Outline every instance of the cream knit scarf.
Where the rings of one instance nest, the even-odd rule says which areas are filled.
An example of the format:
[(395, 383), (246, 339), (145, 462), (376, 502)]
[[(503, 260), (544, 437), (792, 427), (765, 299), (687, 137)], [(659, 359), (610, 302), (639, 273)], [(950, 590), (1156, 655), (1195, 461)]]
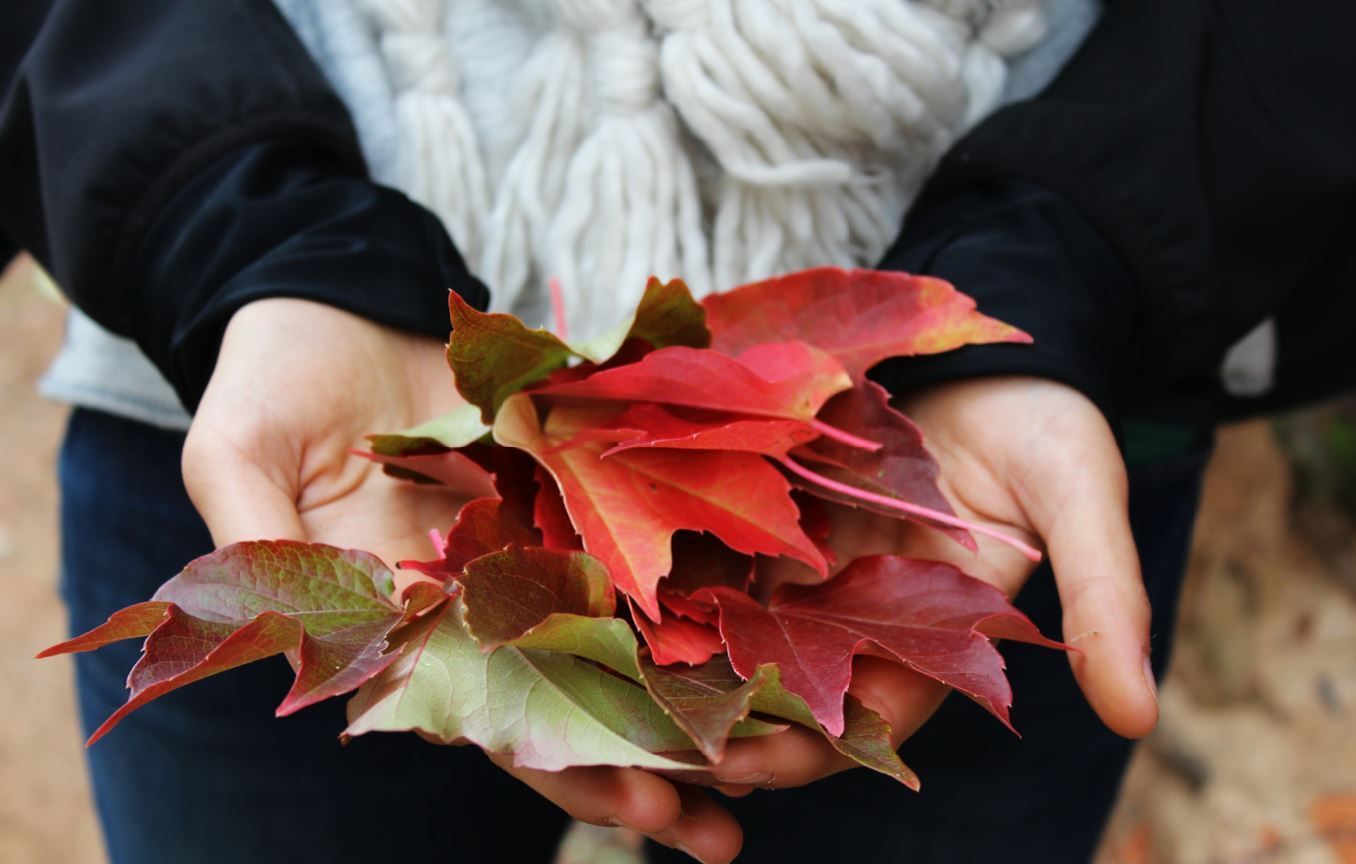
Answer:
[(872, 265), (897, 235), (904, 213), (936, 161), (967, 125), (994, 108), (1004, 85), (1005, 58), (1033, 45), (1045, 31), (1040, 0), (330, 0), (277, 0), (351, 109), (376, 179), (401, 189), (440, 216), (474, 271), (491, 287), (494, 309), (515, 311), (541, 324), (545, 280), (558, 276), (565, 291), (572, 337), (604, 330), (638, 299), (647, 275), (681, 276), (700, 294), (809, 265)]

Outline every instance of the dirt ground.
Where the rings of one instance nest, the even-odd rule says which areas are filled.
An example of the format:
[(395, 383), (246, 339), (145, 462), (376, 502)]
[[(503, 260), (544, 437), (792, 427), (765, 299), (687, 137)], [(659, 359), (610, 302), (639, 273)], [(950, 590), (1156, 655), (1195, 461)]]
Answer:
[[(1324, 412), (1291, 421), (1285, 451), (1268, 423), (1225, 429), (1210, 476), (1184, 604), (1178, 653), (1162, 690), (1163, 722), (1135, 760), (1097, 864), (1356, 864), (1356, 532), (1336, 504), (1342, 491), (1330, 472), (1341, 468), (1342, 437), (1329, 435), (1332, 417)], [(34, 652), (64, 636), (65, 619), (56, 588), (54, 459), (65, 411), (36, 397), (34, 385), (59, 342), (62, 310), (21, 272), (0, 283), (0, 561), (0, 669), (8, 715), (0, 728), (0, 862), (96, 864), (104, 859), (89, 800), (67, 659), (32, 661)], [(576, 836), (566, 857), (579, 862), (632, 860), (622, 848), (601, 849), (597, 833)], [(1296, 495), (1294, 462), (1299, 461), (1304, 495)]]

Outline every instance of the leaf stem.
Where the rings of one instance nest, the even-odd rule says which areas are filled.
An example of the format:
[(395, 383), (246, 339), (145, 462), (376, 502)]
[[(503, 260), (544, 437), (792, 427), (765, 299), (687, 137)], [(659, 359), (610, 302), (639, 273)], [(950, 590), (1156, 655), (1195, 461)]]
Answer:
[(560, 281), (557, 277), (551, 277), (548, 282), (549, 291), (555, 320), (556, 335), (563, 341), (568, 340), (568, 330), (563, 291)]
[(873, 452), (881, 449), (882, 444), (856, 436), (812, 417), (808, 422), (811, 427), (824, 436), (840, 442), (848, 446)]
[(826, 488), (857, 499), (898, 510), (911, 515), (950, 526), (967, 530), (995, 539), (1015, 549), (1033, 562), (1040, 562), (1043, 554), (1021, 540), (985, 526), (965, 521), (955, 516), (898, 499), (874, 493), (836, 481), (820, 474), (786, 457), (779, 457), (777, 461), (795, 474)]

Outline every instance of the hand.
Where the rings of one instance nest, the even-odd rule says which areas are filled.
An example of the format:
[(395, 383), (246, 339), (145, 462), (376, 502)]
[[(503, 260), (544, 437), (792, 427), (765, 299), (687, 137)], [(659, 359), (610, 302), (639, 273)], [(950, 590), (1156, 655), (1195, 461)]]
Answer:
[[(1126, 470), (1110, 429), (1097, 407), (1079, 393), (1057, 382), (1027, 378), (993, 378), (942, 385), (910, 398), (900, 407), (925, 430), (929, 448), (941, 464), (941, 488), (960, 516), (1009, 533), (1048, 550), (1062, 604), (1064, 639), (1079, 649), (1068, 657), (1083, 693), (1104, 723), (1116, 733), (1135, 738), (1149, 733), (1157, 721), (1157, 696), (1148, 661), (1150, 612), (1128, 519)], [(934, 530), (850, 510), (849, 520), (835, 526), (835, 543), (841, 561), (868, 554), (891, 553), (947, 561), (1014, 596), (1036, 567), (1010, 547), (977, 535), (980, 555), (972, 555)], [(770, 736), (733, 742), (716, 772), (730, 794), (743, 794), (755, 786), (799, 786), (853, 765), (816, 734), (800, 728)], [(922, 725), (946, 695), (942, 684), (873, 656), (855, 660), (850, 691), (890, 722), (896, 746)]]
[[(370, 550), (387, 562), (431, 557), (427, 528), (447, 529), (463, 501), (437, 487), (392, 481), (375, 464), (348, 454), (369, 432), (401, 430), (448, 411), (457, 400), (441, 345), (431, 339), (393, 331), (331, 307), (302, 300), (270, 299), (247, 304), (234, 315), (226, 330), (215, 370), (192, 424), (182, 456), (186, 489), (219, 546), (250, 539), (294, 539)], [(637, 769), (582, 768), (553, 773), (512, 768), (506, 760), (496, 760), (505, 769), (575, 817), (596, 824), (625, 824), (667, 845), (687, 847), (704, 861), (729, 861), (737, 853), (742, 835), (732, 817), (703, 794)]]

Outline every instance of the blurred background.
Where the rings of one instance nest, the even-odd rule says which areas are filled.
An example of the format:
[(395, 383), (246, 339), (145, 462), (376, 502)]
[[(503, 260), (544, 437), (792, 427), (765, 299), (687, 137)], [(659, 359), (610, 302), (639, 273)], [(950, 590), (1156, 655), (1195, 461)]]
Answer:
[[(1161, 689), (1162, 723), (1136, 755), (1096, 864), (1356, 864), (1356, 423), (1356, 400), (1269, 421), (1223, 428), (1208, 480), (1183, 603), (1177, 654)], [(0, 280), (0, 603), (0, 674), (7, 714), (0, 726), (0, 862), (99, 864), (104, 861), (85, 774), (68, 657), (34, 662), (35, 652), (65, 636), (64, 613), (57, 592), (55, 456), (66, 411), (36, 396), (36, 383), (60, 342), (64, 307), (26, 262), (18, 262)], [(628, 850), (600, 829), (575, 832), (561, 856), (574, 863), (632, 860)]]

